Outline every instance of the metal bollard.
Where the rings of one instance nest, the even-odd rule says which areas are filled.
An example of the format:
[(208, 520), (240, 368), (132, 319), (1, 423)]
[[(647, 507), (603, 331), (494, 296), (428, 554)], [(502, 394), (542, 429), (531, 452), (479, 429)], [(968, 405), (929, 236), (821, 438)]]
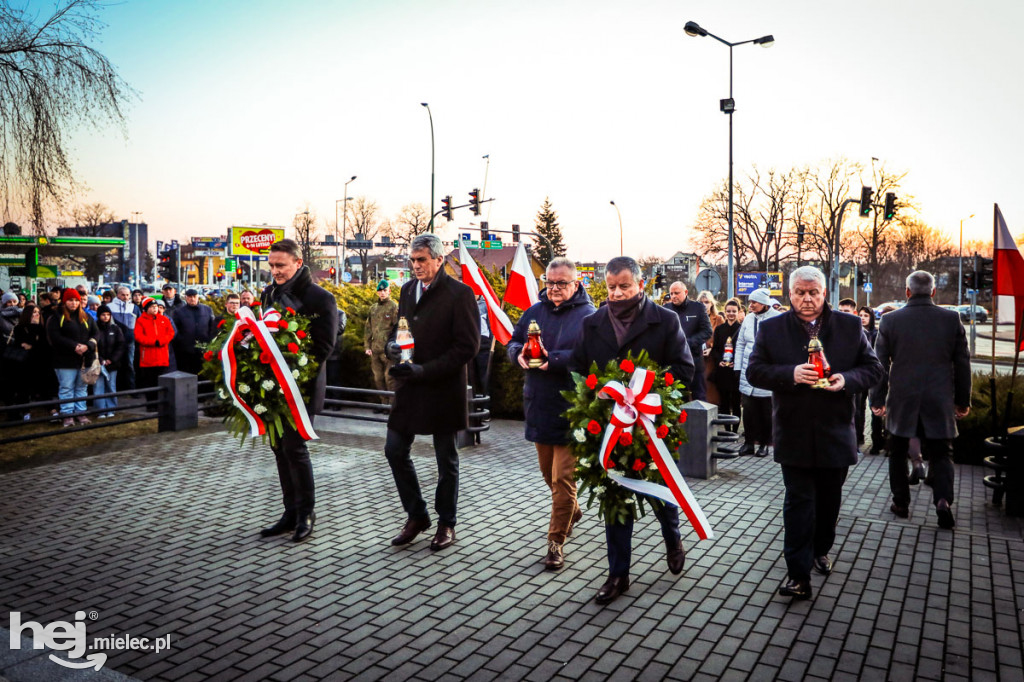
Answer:
[(163, 399), (158, 420), (158, 432), (177, 431), (198, 427), (198, 379), (196, 375), (175, 371), (158, 377), (158, 385), (165, 390), (161, 393)]
[(714, 438), (718, 428), (713, 423), (718, 413), (718, 407), (711, 403), (695, 400), (682, 406), (688, 414), (685, 424), (688, 440), (678, 448), (678, 459), (680, 471), (685, 477), (704, 479), (709, 479), (717, 474), (717, 464), (712, 451)]

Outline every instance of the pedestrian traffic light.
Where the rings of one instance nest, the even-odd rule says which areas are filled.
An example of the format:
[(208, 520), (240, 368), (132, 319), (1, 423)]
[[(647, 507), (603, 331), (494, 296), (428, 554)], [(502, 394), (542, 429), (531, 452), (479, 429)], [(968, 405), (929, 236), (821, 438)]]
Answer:
[(470, 200), (470, 208), (474, 215), (481, 215), (480, 206), (480, 190), (477, 188), (475, 188), (469, 192)]
[(976, 285), (975, 289), (982, 290), (986, 290), (992, 288), (993, 284), (993, 259), (989, 258), (977, 258)]
[(895, 203), (896, 197), (895, 192), (887, 192), (885, 196), (884, 211), (884, 216), (886, 220), (890, 220), (894, 218), (896, 211)]
[(520, 226), (517, 224), (512, 224), (512, 231), (513, 237), (512, 239), (513, 243), (520, 243)]
[(865, 216), (869, 215), (871, 208), (871, 201), (873, 193), (873, 189), (871, 187), (863, 186), (862, 189), (860, 203), (860, 215)]
[(446, 221), (452, 221), (453, 217), (452, 208), (452, 197), (448, 195), (442, 198), (442, 214)]

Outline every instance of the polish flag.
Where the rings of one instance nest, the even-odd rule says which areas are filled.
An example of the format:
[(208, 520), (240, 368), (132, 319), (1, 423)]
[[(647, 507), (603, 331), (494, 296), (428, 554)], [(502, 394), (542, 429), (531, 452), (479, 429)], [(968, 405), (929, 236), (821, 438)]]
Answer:
[(487, 305), (490, 329), (496, 340), (503, 345), (507, 345), (513, 334), (513, 325), (502, 309), (499, 301), (491, 286), (460, 239), (459, 253), (462, 275), (462, 281), (472, 289), (476, 295), (483, 296)]
[(524, 311), (539, 301), (539, 294), (536, 279), (533, 272), (523, 243), (520, 243), (515, 254), (503, 301)]
[[(1024, 319), (1024, 258), (1014, 241), (999, 208), (997, 203), (994, 207), (994, 242), (995, 246), (993, 266), (993, 294), (999, 296), (1013, 296), (1013, 306), (1017, 339), (1021, 339), (1021, 326)], [(1024, 342), (1022, 342), (1020, 350), (1024, 350)]]

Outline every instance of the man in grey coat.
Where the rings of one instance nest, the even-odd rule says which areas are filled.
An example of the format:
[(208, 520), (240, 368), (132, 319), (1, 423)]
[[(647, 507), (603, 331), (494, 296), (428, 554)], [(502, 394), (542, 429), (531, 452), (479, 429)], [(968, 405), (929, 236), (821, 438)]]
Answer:
[(906, 278), (907, 306), (883, 316), (875, 346), (876, 354), (887, 372), (883, 380), (871, 393), (871, 406), (873, 414), (886, 418), (886, 428), (890, 434), (890, 483), (893, 499), (891, 511), (902, 518), (908, 518), (910, 497), (907, 467), (909, 440), (915, 436), (921, 439), (923, 456), (930, 461), (934, 503), (940, 528), (953, 528), (955, 524), (952, 512), (954, 472), (951, 460), (952, 441), (957, 435), (956, 420), (966, 416), (970, 409), (972, 383), (970, 357), (965, 331), (957, 312), (943, 309), (933, 303), (935, 284), (933, 276), (925, 271), (915, 271)]

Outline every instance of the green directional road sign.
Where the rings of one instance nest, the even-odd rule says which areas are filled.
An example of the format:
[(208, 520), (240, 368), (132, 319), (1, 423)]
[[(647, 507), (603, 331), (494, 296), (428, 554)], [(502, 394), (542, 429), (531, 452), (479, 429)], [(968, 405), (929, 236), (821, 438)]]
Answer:
[(480, 242), (481, 248), (486, 249), (503, 249), (503, 243), (499, 240), (484, 240)]

